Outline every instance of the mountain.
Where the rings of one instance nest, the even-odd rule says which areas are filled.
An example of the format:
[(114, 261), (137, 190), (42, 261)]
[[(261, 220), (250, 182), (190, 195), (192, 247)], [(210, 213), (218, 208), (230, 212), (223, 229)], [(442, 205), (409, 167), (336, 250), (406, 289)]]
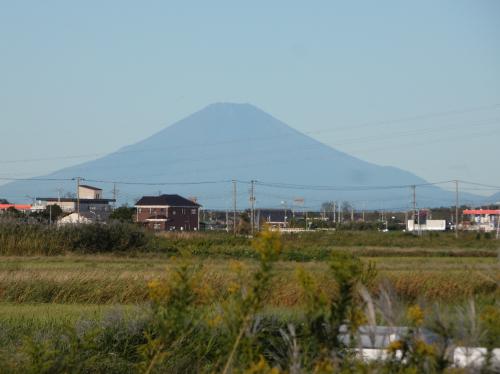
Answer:
[[(42, 177), (52, 179), (62, 179), (80, 176), (86, 179), (85, 183), (103, 187), (108, 197), (113, 184), (99, 181), (124, 181), (130, 184), (118, 184), (120, 202), (132, 203), (142, 195), (162, 193), (177, 193), (187, 196), (196, 196), (199, 202), (207, 208), (231, 208), (232, 179), (243, 181), (258, 180), (255, 191), (258, 206), (265, 207), (291, 206), (295, 198), (304, 198), (304, 207), (317, 208), (326, 200), (351, 201), (355, 207), (404, 209), (408, 207), (411, 199), (410, 188), (382, 189), (378, 186), (423, 185), (425, 180), (409, 172), (397, 168), (372, 164), (336, 150), (295, 130), (272, 116), (249, 104), (217, 103), (209, 106), (179, 121), (146, 139), (98, 159), (60, 170)], [(0, 196), (57, 196), (57, 188), (74, 191), (75, 182), (53, 181), (16, 181), (0, 187)], [(417, 187), (418, 206), (453, 205), (454, 199), (452, 194), (435, 186)], [(248, 183), (238, 183), (238, 207), (248, 207)], [(154, 185), (132, 184), (146, 182), (194, 182), (198, 184), (174, 184)], [(290, 185), (338, 186), (338, 188), (317, 187), (313, 189)], [(217, 183), (198, 183), (205, 181), (220, 181)], [(266, 185), (266, 183), (280, 183), (280, 185)]]
[(500, 204), (500, 192), (499, 192), (492, 195), (488, 198), (488, 202), (490, 202), (492, 204)]

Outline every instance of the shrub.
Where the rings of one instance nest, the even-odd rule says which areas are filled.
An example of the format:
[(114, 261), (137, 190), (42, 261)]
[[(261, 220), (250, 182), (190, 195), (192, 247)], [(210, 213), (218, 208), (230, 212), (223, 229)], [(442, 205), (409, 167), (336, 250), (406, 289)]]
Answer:
[(31, 224), (5, 220), (0, 223), (0, 255), (58, 255), (70, 251), (77, 251), (87, 253), (101, 252), (124, 251), (134, 249), (150, 249), (154, 244), (153, 235), (136, 226), (130, 224), (115, 222), (106, 225), (100, 224), (56, 226), (50, 226), (37, 223)]

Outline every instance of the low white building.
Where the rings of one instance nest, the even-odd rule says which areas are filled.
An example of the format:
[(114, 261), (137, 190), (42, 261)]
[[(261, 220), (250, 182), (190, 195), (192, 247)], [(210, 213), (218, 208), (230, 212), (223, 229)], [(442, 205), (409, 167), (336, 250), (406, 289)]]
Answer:
[(94, 222), (95, 221), (88, 216), (88, 215), (80, 213), (80, 214), (76, 213), (72, 213), (70, 214), (65, 216), (61, 218), (57, 221), (57, 225), (63, 226), (61, 225), (76, 224), (89, 224)]
[(445, 231), (446, 229), (446, 220), (429, 220), (431, 219), (422, 220), (420, 223), (416, 222), (412, 219), (407, 221), (407, 231), (413, 232), (414, 231)]

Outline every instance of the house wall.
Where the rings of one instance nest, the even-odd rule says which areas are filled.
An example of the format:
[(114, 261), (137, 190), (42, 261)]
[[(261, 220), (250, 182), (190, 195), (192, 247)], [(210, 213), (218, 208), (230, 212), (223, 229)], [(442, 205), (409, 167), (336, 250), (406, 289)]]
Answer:
[(136, 222), (144, 222), (149, 218), (154, 215), (164, 215), (168, 217), (167, 207), (136, 207), (136, 213), (135, 218)]
[(76, 203), (72, 202), (67, 202), (49, 201), (51, 202), (46, 202), (43, 204), (47, 206), (52, 205), (59, 205), (64, 212), (74, 212), (76, 209)]
[(172, 219), (172, 221), (168, 221), (168, 227), (177, 230), (181, 229), (190, 231), (198, 229), (198, 208), (190, 208), (174, 207), (170, 207), (168, 217)]
[(156, 215), (163, 215), (167, 217), (167, 222), (163, 223), (161, 230), (185, 230), (189, 231), (198, 229), (198, 207), (184, 207), (152, 207), (138, 206), (135, 217), (134, 216), (136, 222), (140, 222), (151, 228), (155, 225), (162, 224), (161, 222), (148, 222), (147, 219)]
[(79, 193), (80, 199), (101, 199), (102, 197), (102, 190), (99, 190), (89, 189), (85, 187), (80, 186), (79, 189)]

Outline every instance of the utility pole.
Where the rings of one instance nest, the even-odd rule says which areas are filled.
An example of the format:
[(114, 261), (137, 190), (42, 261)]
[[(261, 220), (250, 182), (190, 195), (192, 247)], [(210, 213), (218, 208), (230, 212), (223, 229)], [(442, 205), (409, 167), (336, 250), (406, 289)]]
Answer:
[(118, 191), (116, 187), (116, 182), (114, 182), (113, 185), (113, 189), (112, 191), (114, 203), (113, 201), (113, 211), (116, 207), (116, 203), (117, 195)]
[(226, 209), (226, 232), (229, 232), (229, 211), (230, 210)]
[(455, 180), (455, 190), (456, 194), (455, 199), (456, 200), (455, 203), (456, 207), (455, 208), (455, 215), (456, 219), (455, 226), (455, 237), (458, 238), (458, 223), (459, 219), (458, 212), (459, 206), (458, 208), (459, 202), (459, 193), (458, 180)]
[(418, 228), (418, 235), (421, 236), (421, 231), (420, 216), (420, 210), (417, 211)]
[(255, 220), (254, 212), (255, 206), (255, 180), (251, 180), (250, 196), (251, 212), (251, 234), (253, 237), (254, 233), (255, 225), (254, 219)]
[(497, 241), (500, 237), (500, 212), (497, 212), (497, 222), (496, 237)]
[(334, 200), (333, 205), (333, 221), (335, 225), (336, 223), (336, 203)]
[(80, 185), (81, 177), (78, 177), (76, 178), (77, 182), (77, 217), (78, 223), (80, 220)]
[(237, 187), (236, 180), (232, 180), (233, 186), (233, 233), (236, 237), (237, 223), (236, 217), (237, 205)]
[(284, 222), (284, 228), (286, 228), (287, 224), (287, 203), (286, 201), (282, 201), (282, 203), (284, 207), (284, 218), (283, 216)]
[(351, 222), (354, 222), (354, 209), (352, 205), (351, 208)]
[(413, 185), (410, 187), (412, 188), (413, 206), (413, 212), (412, 217), (413, 225), (412, 223), (413, 231), (415, 231), (415, 227), (416, 209), (417, 209), (416, 206), (416, 187), (417, 186)]

